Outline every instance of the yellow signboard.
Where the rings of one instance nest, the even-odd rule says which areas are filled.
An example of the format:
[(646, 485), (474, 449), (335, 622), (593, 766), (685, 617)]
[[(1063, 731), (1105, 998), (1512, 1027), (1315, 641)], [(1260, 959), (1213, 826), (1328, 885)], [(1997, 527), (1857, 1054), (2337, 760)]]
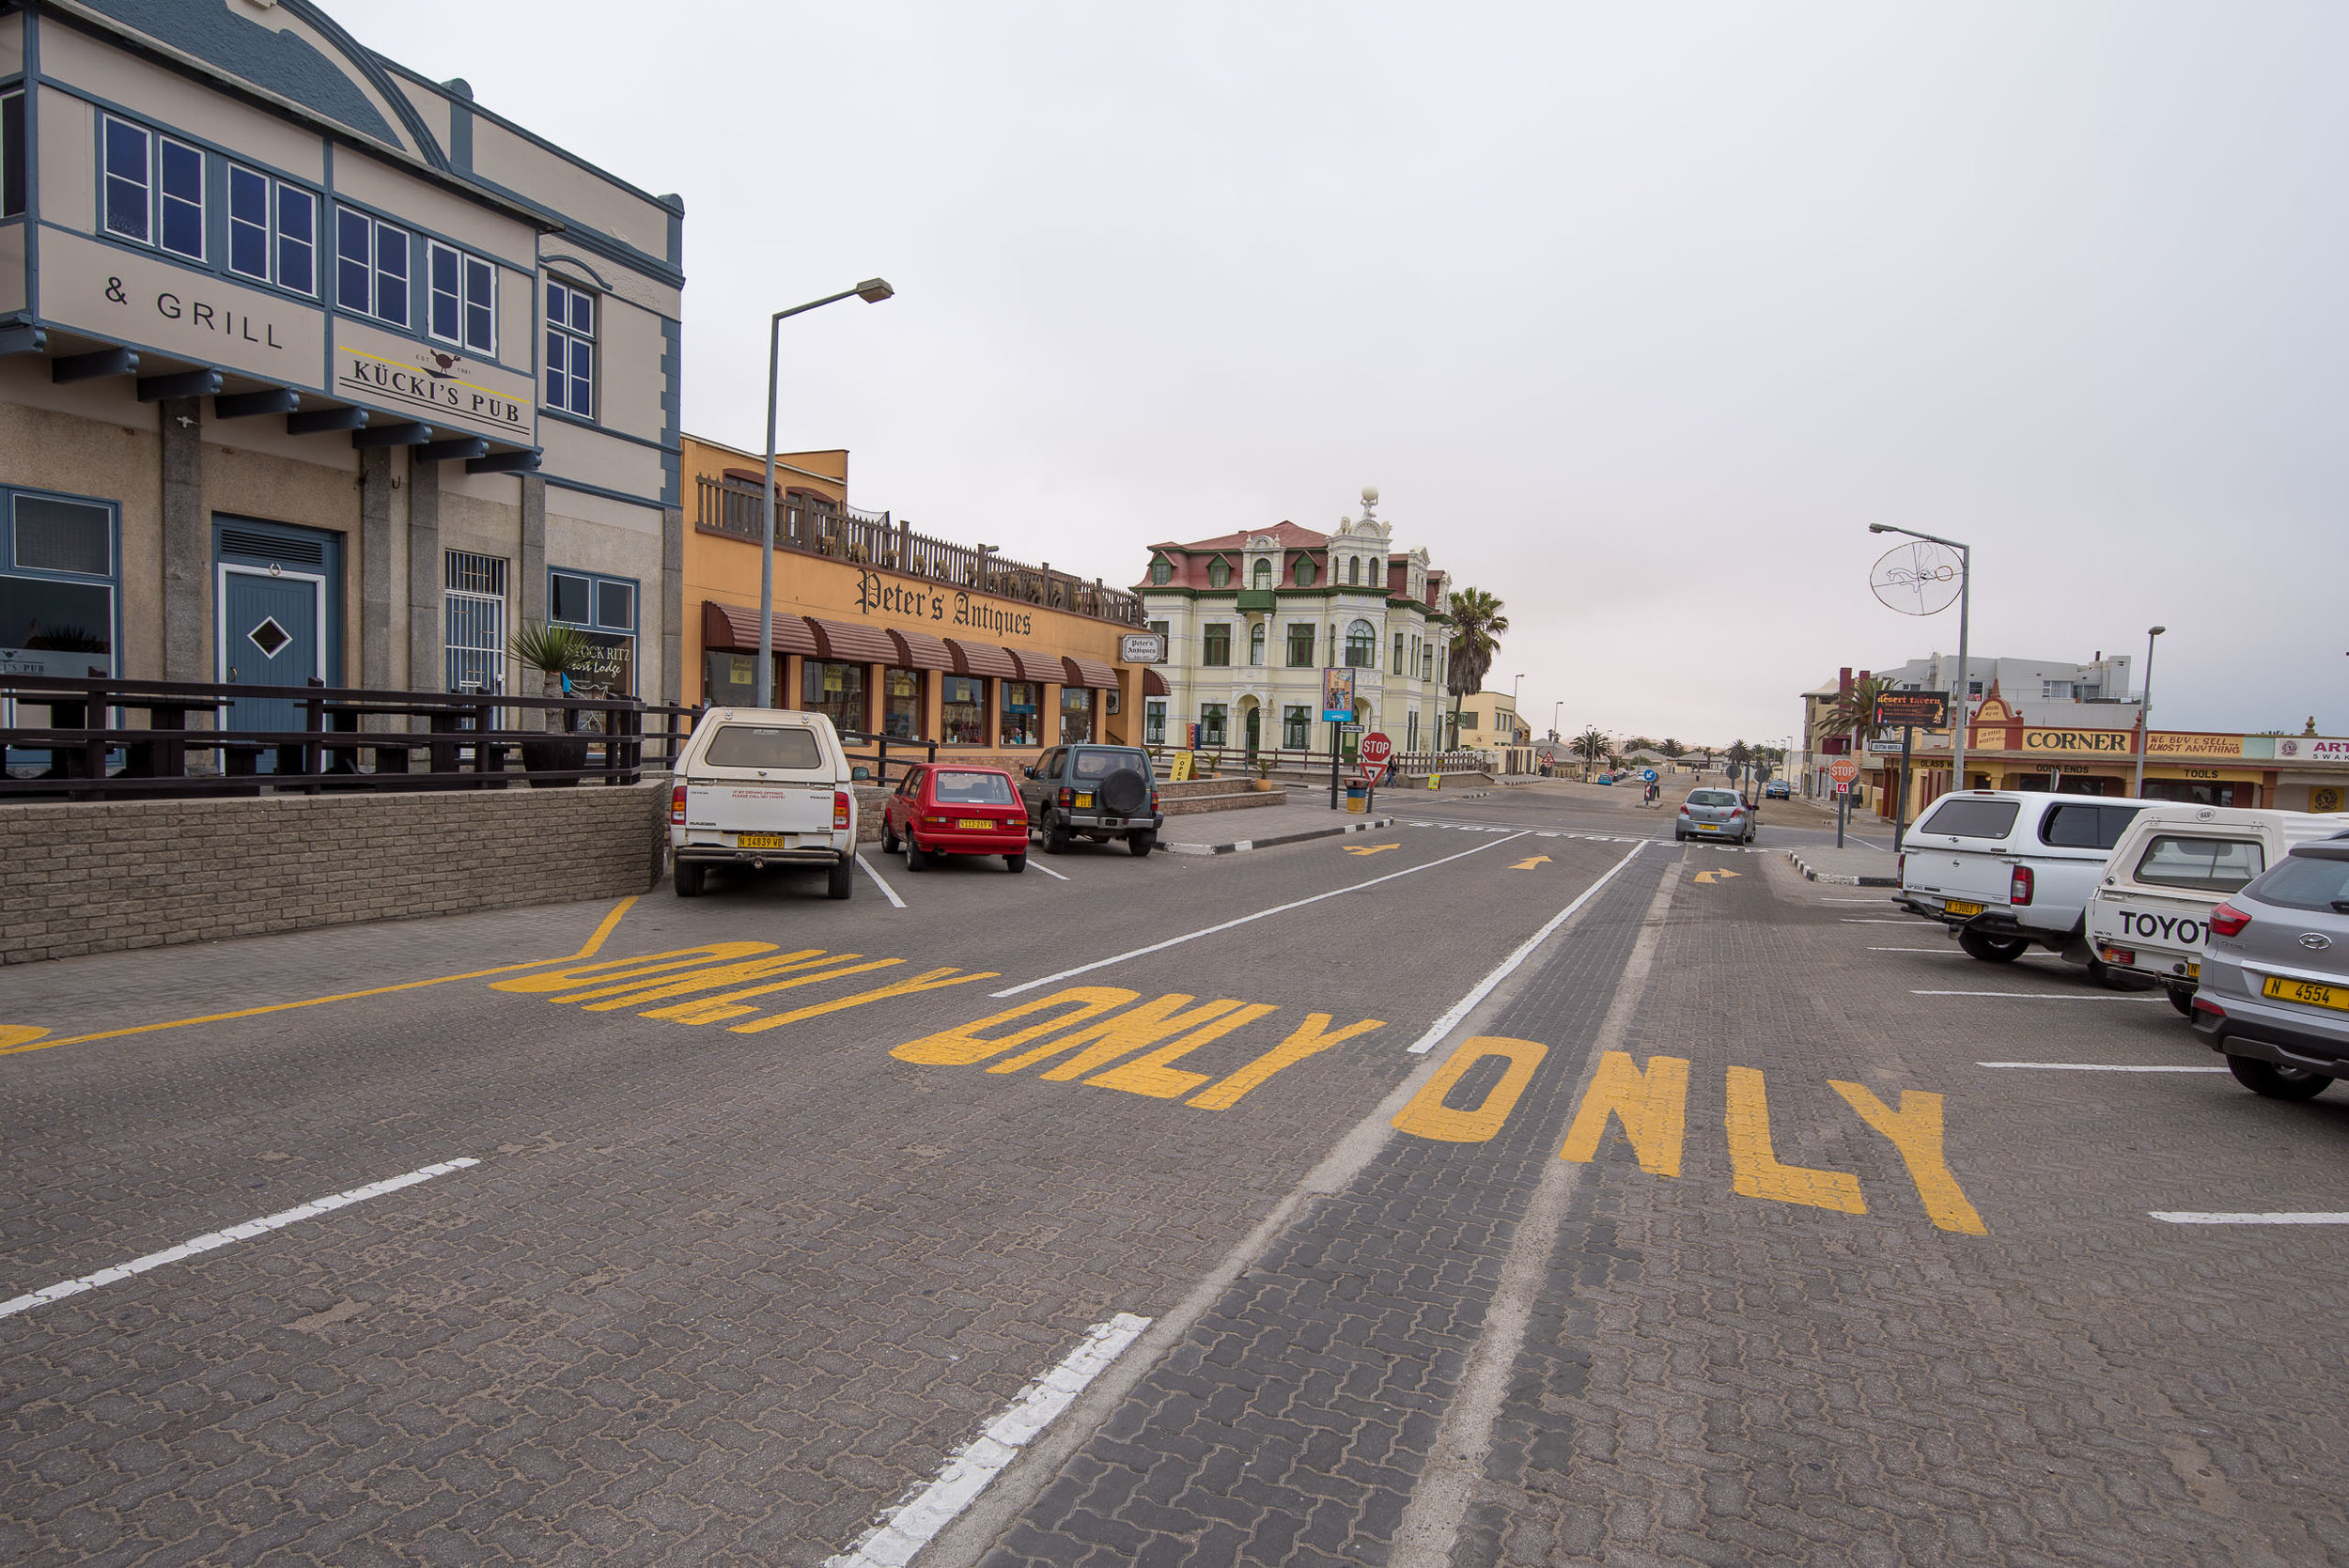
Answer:
[(1176, 751), (1171, 754), (1170, 767), (1166, 776), (1167, 782), (1174, 783), (1189, 782), (1194, 778), (1194, 753), (1189, 751)]

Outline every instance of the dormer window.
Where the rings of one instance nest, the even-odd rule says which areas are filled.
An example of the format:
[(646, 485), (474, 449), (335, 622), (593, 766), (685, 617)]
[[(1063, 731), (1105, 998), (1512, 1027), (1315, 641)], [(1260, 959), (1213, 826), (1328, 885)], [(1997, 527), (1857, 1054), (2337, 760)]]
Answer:
[(1349, 557), (1347, 561), (1347, 581), (1349, 585), (1358, 585), (1361, 582), (1361, 557)]
[(1171, 582), (1172, 571), (1171, 564), (1162, 556), (1153, 557), (1149, 569), (1149, 581), (1154, 585), (1162, 586)]
[(1220, 589), (1229, 585), (1231, 575), (1230, 564), (1220, 557), (1210, 562), (1207, 571), (1207, 580), (1209, 587)]
[(1254, 563), (1252, 573), (1252, 586), (1258, 590), (1270, 590), (1273, 584), (1273, 567), (1269, 559), (1260, 558)]
[(1297, 561), (1292, 573), (1294, 582), (1297, 586), (1303, 587), (1311, 586), (1315, 583), (1316, 575), (1314, 562), (1310, 556), (1300, 555)]

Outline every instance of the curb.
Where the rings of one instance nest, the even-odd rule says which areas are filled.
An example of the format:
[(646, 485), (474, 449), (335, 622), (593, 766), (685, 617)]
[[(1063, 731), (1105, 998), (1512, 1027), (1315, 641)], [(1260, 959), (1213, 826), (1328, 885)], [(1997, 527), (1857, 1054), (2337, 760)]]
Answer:
[(1813, 869), (1794, 850), (1786, 850), (1787, 859), (1810, 880), (1830, 884), (1870, 887), (1894, 888), (1900, 885), (1899, 877), (1852, 876), (1820, 872)]
[(1395, 818), (1388, 817), (1325, 829), (1315, 830), (1253, 840), (1241, 840), (1231, 844), (1201, 845), (1160, 844), (1160, 853), (1203, 857), (1245, 852), (1333, 836), (1380, 830), (1392, 826)]

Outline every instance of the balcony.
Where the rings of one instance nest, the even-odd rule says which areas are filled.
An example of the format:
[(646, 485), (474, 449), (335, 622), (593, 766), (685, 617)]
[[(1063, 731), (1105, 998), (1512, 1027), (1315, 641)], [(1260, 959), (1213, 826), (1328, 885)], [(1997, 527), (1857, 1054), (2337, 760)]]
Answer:
[(1237, 609), (1241, 612), (1270, 612), (1275, 608), (1276, 598), (1274, 591), (1269, 589), (1243, 589), (1238, 592), (1237, 598)]
[[(952, 544), (914, 533), (907, 523), (850, 507), (816, 505), (797, 494), (778, 501), (775, 547), (864, 565), (1019, 602), (1135, 627), (1145, 625), (1138, 597), (1050, 569), (1049, 563), (1034, 567), (1000, 556), (988, 548)], [(697, 475), (696, 528), (758, 542), (764, 534), (764, 492), (757, 483)]]

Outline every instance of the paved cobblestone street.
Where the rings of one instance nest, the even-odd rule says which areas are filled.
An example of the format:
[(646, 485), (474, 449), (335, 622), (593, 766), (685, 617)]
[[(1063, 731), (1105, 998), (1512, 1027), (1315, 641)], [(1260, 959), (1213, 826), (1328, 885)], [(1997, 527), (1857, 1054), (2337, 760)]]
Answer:
[(1753, 852), (1671, 845), (1669, 818), (1578, 785), (1395, 802), (1392, 828), (1226, 857), (1054, 856), (1055, 877), (882, 860), (845, 906), (787, 877), (682, 902), (668, 895), (65, 960), (1, 973), (0, 1559), (35, 1563), (764, 1562), (923, 1563), (2318, 1562), (2349, 1557), (2341, 1373), (2325, 1334), (2347, 1312), (2339, 1229), (2170, 1226), (2153, 1210), (2349, 1209), (2349, 1100), (2268, 1103), (2217, 1072), (2033, 1071), (1989, 1061), (2207, 1068), (2215, 1063), (2157, 996), (2105, 991), (2049, 958), (1988, 970), (1866, 888), (1806, 881), (1781, 853), (1818, 830), (1773, 825)]

